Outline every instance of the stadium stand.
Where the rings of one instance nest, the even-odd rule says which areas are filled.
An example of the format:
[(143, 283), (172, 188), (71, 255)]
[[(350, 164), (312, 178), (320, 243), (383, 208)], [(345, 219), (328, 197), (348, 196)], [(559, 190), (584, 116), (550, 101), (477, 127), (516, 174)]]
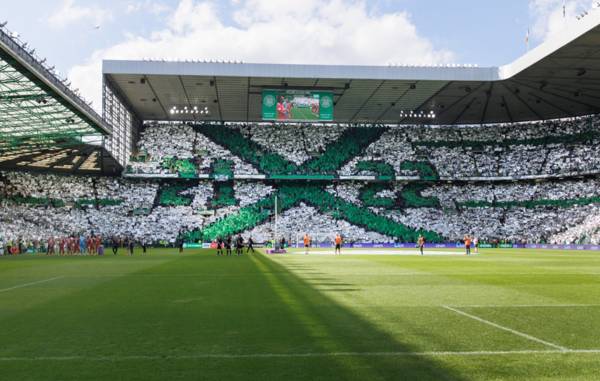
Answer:
[(373, 175), (384, 176), (420, 176), (424, 178), (461, 179), (477, 177), (504, 177), (551, 176), (592, 174), (600, 172), (600, 160), (595, 153), (600, 143), (600, 135), (594, 127), (598, 122), (597, 116), (564, 121), (522, 124), (515, 127), (507, 125), (448, 127), (409, 126), (349, 128), (345, 126), (288, 126), (257, 124), (231, 124), (224, 127), (208, 124), (191, 126), (183, 124), (175, 125), (148, 125), (142, 134), (138, 147), (139, 156), (144, 160), (129, 163), (128, 172), (160, 175), (169, 174), (184, 177), (214, 173), (219, 161), (230, 161), (233, 175), (324, 175), (347, 176)]
[[(598, 137), (592, 128), (597, 117), (565, 121), (525, 124), (518, 129), (500, 125), (479, 127), (407, 127), (287, 126), (267, 124), (194, 125), (178, 124), (149, 124), (142, 133), (137, 155), (128, 167), (128, 173), (146, 173), (151, 178), (143, 180), (122, 178), (3, 172), (1, 184), (3, 235), (10, 240), (21, 237), (29, 240), (82, 233), (135, 238), (149, 242), (175, 242), (182, 237), (191, 241), (208, 241), (239, 232), (265, 242), (277, 234), (294, 241), (298, 232), (309, 231), (328, 239), (339, 230), (349, 242), (376, 242), (413, 241), (419, 233), (425, 233), (429, 241), (458, 240), (468, 231), (485, 240), (503, 240), (515, 242), (599, 243), (600, 227), (596, 204), (600, 201), (597, 179), (559, 180), (556, 175), (580, 175), (598, 172), (599, 164), (592, 153), (597, 151)], [(237, 176), (259, 174), (291, 176), (314, 175), (356, 176), (373, 175), (384, 182), (340, 181), (336, 183), (278, 182), (272, 183), (267, 180), (233, 180)], [(272, 217), (277, 194), (281, 214), (276, 233)], [(211, 174), (226, 181), (196, 180), (199, 174)], [(394, 182), (394, 176), (418, 176), (414, 181)], [(528, 177), (541, 175), (549, 180), (538, 183), (527, 181)], [(487, 178), (484, 182), (468, 183), (460, 181), (472, 177)], [(166, 173), (191, 180), (160, 179)], [(504, 182), (506, 175), (521, 182)]]
[[(210, 241), (217, 238), (239, 233), (259, 241), (270, 240), (276, 232), (291, 241), (297, 239), (298, 233), (306, 231), (327, 241), (336, 232), (341, 232), (348, 242), (375, 242), (413, 241), (419, 233), (424, 233), (429, 241), (459, 240), (465, 232), (471, 232), (485, 241), (501, 240), (512, 242), (549, 243), (600, 243), (598, 205), (600, 201), (599, 179), (551, 179), (541, 182), (522, 181), (518, 182), (488, 181), (474, 183), (438, 181), (397, 182), (393, 181), (373, 182), (347, 181), (310, 183), (305, 181), (266, 182), (262, 180), (239, 180), (223, 182), (209, 180), (135, 179), (89, 176), (74, 176), (20, 172), (2, 172), (0, 183), (2, 234), (8, 241), (20, 238), (30, 241), (79, 234), (94, 234), (106, 237), (129, 237), (149, 243), (167, 242), (173, 244), (180, 238), (192, 241)], [(275, 195), (278, 199), (280, 217), (276, 228), (273, 220)]]

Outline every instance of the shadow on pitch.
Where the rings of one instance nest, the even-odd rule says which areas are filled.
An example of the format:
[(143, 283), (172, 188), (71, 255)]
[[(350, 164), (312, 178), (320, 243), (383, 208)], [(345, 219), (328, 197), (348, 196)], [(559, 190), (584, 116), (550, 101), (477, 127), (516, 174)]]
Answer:
[[(387, 352), (412, 353), (418, 350), (400, 342), (395, 338), (384, 332), (327, 296), (323, 292), (339, 291), (343, 292), (360, 291), (356, 288), (348, 287), (325, 289), (315, 289), (316, 284), (306, 282), (281, 265), (265, 256), (254, 256), (253, 260), (283, 304), (287, 307), (290, 329), (302, 333), (308, 343), (305, 350), (320, 353), (355, 353), (355, 356), (331, 356), (328, 362), (340, 380), (357, 379), (361, 380), (380, 379), (435, 380), (464, 380), (462, 376), (433, 359), (421, 356), (377, 356), (372, 353)], [(335, 282), (325, 283), (338, 286)], [(318, 375), (320, 370), (312, 369)], [(314, 377), (307, 374), (307, 379)]]

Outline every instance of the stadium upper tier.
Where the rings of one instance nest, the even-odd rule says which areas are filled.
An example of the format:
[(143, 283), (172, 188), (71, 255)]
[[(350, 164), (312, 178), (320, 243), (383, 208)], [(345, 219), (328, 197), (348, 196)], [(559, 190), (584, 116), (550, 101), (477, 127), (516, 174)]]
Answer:
[(402, 126), (381, 126), (361, 127), (305, 125), (279, 125), (247, 123), (225, 125), (206, 123), (185, 124), (179, 123), (148, 123), (141, 133), (137, 153), (126, 169), (126, 175), (131, 176), (175, 178), (218, 178), (296, 180), (304, 179), (323, 180), (451, 180), (504, 180), (595, 175), (600, 174), (600, 137), (598, 116), (568, 120), (512, 125), (495, 125), (458, 127)]
[[(334, 122), (357, 123), (413, 124), (423, 122), (441, 125), (503, 123), (563, 118), (600, 113), (600, 98), (597, 94), (600, 77), (600, 12), (591, 12), (588, 16), (570, 26), (564, 33), (532, 50), (511, 64), (500, 67), (400, 67), (253, 64), (237, 63), (147, 61), (104, 61), (103, 68), (105, 82), (118, 94), (140, 120), (187, 120), (251, 122), (261, 121), (262, 90), (311, 90), (332, 92), (334, 97)], [(205, 110), (207, 113), (170, 113), (172, 107)], [(410, 116), (411, 111), (416, 115), (435, 113), (435, 121)]]

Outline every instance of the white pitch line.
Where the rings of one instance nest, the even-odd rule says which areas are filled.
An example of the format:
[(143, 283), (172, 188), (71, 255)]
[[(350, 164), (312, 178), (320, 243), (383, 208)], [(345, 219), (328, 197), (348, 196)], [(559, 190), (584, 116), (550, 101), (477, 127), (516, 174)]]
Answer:
[(29, 286), (33, 285), (52, 281), (58, 279), (63, 278), (63, 276), (57, 276), (59, 277), (55, 277), (43, 280), (32, 282), (14, 286), (8, 288), (2, 289), (0, 289), (0, 293), (12, 290)]
[(581, 349), (567, 350), (515, 350), (493, 351), (434, 351), (412, 352), (407, 351), (389, 352), (328, 352), (290, 353), (262, 353), (240, 354), (213, 354), (205, 353), (182, 355), (140, 355), (118, 356), (82, 356), (78, 355), (70, 356), (48, 356), (26, 357), (21, 356), (9, 357), (0, 357), (0, 362), (21, 361), (119, 361), (146, 360), (179, 360), (202, 359), (229, 359), (252, 358), (313, 358), (336, 357), (421, 357), (464, 356), (496, 356), (509, 355), (538, 354), (542, 355), (555, 354), (600, 354), (600, 349)]
[[(344, 251), (343, 249), (341, 256), (367, 255), (376, 256), (374, 255), (389, 256), (421, 256), (419, 250), (401, 250), (379, 249), (381, 250), (373, 249), (351, 249)], [(297, 256), (306, 256), (315, 255), (319, 256), (328, 255), (332, 256), (335, 254), (333, 250), (313, 250), (307, 255), (300, 249), (296, 250), (292, 250), (282, 256), (290, 255)], [(458, 251), (425, 251), (424, 256), (465, 256), (464, 252)], [(474, 252), (471, 256), (478, 256)], [(280, 256), (280, 254), (274, 254), (272, 255)]]
[(524, 338), (556, 349), (564, 352), (568, 352), (570, 350), (568, 348), (546, 341), (527, 334), (498, 324), (493, 322), (468, 313), (452, 307), (448, 306), (441, 306), (444, 308), (453, 312), (496, 328), (502, 330), (509, 332), (513, 334)]
[(591, 307), (600, 307), (600, 304), (527, 304), (505, 305), (487, 305), (482, 304), (478, 305), (467, 305), (451, 306), (457, 308), (537, 308), (535, 307), (544, 308), (560, 308)]

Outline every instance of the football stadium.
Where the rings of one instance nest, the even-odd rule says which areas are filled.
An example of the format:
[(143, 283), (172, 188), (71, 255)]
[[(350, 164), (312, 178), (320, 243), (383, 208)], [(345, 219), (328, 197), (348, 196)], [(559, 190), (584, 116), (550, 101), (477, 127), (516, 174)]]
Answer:
[(392, 380), (600, 380), (600, 14), (597, 10), (506, 66), (444, 65), (392, 65), (382, 66), (246, 63), (234, 61), (104, 60), (102, 64), (102, 111), (98, 113), (5, 25), (0, 28), (0, 377), (5, 380)]

